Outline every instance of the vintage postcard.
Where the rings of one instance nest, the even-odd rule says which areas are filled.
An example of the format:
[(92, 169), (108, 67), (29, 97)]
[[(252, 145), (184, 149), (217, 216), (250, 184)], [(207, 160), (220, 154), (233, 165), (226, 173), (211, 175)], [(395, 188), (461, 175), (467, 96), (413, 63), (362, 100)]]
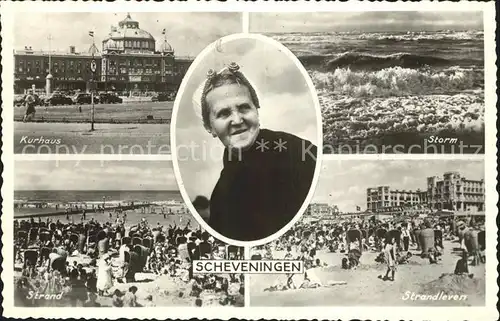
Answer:
[(354, 1), (183, 1), (165, 2), (61, 2), (2, 2), (1, 28), (2, 100), (2, 278), (3, 316), (20, 318), (177, 319), (232, 319), (488, 320), (497, 319), (497, 168), (495, 13), (494, 3), (446, 2), (395, 3)]

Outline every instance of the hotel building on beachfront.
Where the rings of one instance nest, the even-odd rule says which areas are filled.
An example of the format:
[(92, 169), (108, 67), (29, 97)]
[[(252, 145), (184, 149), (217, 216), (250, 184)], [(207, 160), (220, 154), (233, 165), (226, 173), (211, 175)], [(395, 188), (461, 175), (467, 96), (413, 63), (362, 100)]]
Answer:
[[(175, 92), (178, 88), (184, 75), (194, 59), (190, 57), (184, 57), (176, 56), (174, 50), (165, 37), (158, 49), (155, 38), (147, 31), (140, 29), (139, 23), (128, 14), (117, 26), (111, 26), (110, 32), (102, 42), (102, 48), (101, 52), (93, 43), (86, 52), (78, 52), (74, 46), (69, 46), (67, 52), (47, 51), (37, 51), (29, 47), (14, 51), (14, 90), (16, 94), (24, 93), (28, 89), (33, 87), (38, 91), (46, 91), (46, 82), (51, 81), (51, 90), (77, 90), (88, 91), (93, 87), (100, 91), (111, 91), (144, 92), (150, 91), (163, 92)], [(94, 75), (90, 69), (94, 59), (96, 70)], [(167, 30), (163, 30), (164, 36)]]
[(449, 210), (461, 212), (480, 212), (484, 211), (485, 193), (484, 179), (476, 180), (467, 179), (458, 172), (445, 172), (442, 177), (434, 176), (427, 178), (427, 191), (430, 208), (436, 210)]
[(375, 187), (367, 188), (367, 211), (372, 212), (378, 212), (384, 210), (382, 209), (413, 207), (419, 205), (427, 204), (427, 192), (417, 189), (417, 191), (392, 189), (388, 186), (379, 186)]
[(391, 209), (395, 211), (403, 211), (408, 208), (419, 209), (426, 208), (430, 210), (449, 210), (459, 212), (480, 212), (484, 211), (484, 179), (476, 180), (470, 180), (465, 178), (458, 172), (445, 172), (442, 177), (432, 176), (427, 178), (427, 189), (423, 190), (417, 189), (416, 191), (391, 189), (390, 186), (382, 186), (367, 188), (367, 212), (382, 212)]
[(330, 206), (329, 204), (325, 203), (310, 203), (308, 206), (304, 215), (313, 216), (322, 216), (320, 217), (333, 215), (338, 213), (338, 207), (336, 206)]

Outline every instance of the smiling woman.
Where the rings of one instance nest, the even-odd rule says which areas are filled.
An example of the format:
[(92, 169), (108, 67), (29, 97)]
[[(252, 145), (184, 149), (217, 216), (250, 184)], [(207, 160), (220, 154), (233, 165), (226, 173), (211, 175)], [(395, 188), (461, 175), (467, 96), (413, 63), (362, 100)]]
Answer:
[(266, 37), (253, 35), (236, 35), (224, 38), (206, 49), (194, 62), (182, 84), (174, 107), (172, 128), (174, 168), (181, 187), (181, 192), (189, 206), (193, 200), (205, 197), (209, 200), (201, 208), (198, 201), (190, 208), (210, 232), (235, 244), (248, 243), (264, 243), (286, 231), (285, 227), (291, 225), (307, 205), (307, 201), (319, 165), (317, 152), (321, 129), (317, 99), (311, 81), (302, 67), (291, 53), (282, 46)]

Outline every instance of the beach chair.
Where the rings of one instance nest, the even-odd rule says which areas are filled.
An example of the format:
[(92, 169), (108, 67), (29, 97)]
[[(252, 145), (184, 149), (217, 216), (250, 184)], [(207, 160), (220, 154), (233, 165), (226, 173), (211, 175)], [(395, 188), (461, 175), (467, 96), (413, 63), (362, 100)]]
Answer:
[(24, 251), (23, 275), (32, 278), (33, 274), (35, 271), (39, 255), (38, 251), (35, 249), (29, 249)]
[(40, 251), (40, 258), (42, 259), (42, 263), (43, 262), (49, 258), (49, 255), (52, 251), (52, 249), (48, 247), (42, 247)]
[(485, 231), (481, 231), (479, 232), (478, 233), (478, 240), (479, 248), (482, 252), (483, 251), (486, 249), (485, 244)]
[(131, 246), (132, 242), (132, 239), (130, 237), (126, 236), (127, 237), (123, 237), (121, 240), (121, 245), (127, 244), (127, 245)]
[(53, 259), (50, 264), (52, 270), (55, 271), (59, 271), (62, 275), (66, 275), (66, 258), (61, 256), (58, 256)]
[(441, 230), (434, 230), (435, 246), (440, 246), (438, 247), (444, 248), (443, 243), (443, 234)]
[(239, 247), (234, 245), (229, 245), (227, 249), (227, 259), (231, 259), (229, 258), (233, 257), (237, 259), (238, 259), (239, 255)]
[(147, 248), (151, 249), (153, 246), (153, 242), (152, 238), (148, 237), (147, 237), (143, 239), (142, 245), (146, 247)]
[(17, 233), (17, 240), (22, 249), (27, 247), (28, 235), (27, 231), (21, 230), (20, 229)]
[(187, 238), (184, 236), (180, 236), (176, 238), (176, 244), (183, 244), (187, 243)]
[(262, 255), (260, 254), (254, 254), (251, 256), (251, 260), (262, 260)]
[(31, 243), (37, 242), (36, 241), (38, 237), (38, 228), (30, 228), (28, 236), (28, 240), (30, 244)]
[(85, 253), (85, 247), (87, 239), (87, 236), (86, 238), (85, 234), (82, 233), (78, 235), (78, 239), (77, 248), (80, 254), (81, 253)]
[(149, 248), (147, 248), (139, 244), (138, 244), (134, 246), (133, 251), (135, 253), (139, 256), (139, 262), (138, 260), (139, 266), (138, 265), (139, 272), (143, 270), (146, 264), (148, 256), (150, 251)]
[(71, 234), (69, 238), (70, 242), (75, 243), (73, 244), (78, 244), (79, 239), (79, 235), (77, 234), (73, 234), (75, 233)]
[(55, 232), (57, 228), (56, 224), (53, 222), (51, 222), (48, 227), (50, 231), (51, 230), (53, 232)]
[(211, 256), (212, 255), (212, 251), (211, 246), (208, 242), (203, 242), (198, 245), (200, 258), (202, 258), (206, 256), (207, 255)]
[(194, 258), (194, 254), (197, 247), (196, 243), (192, 242), (188, 242), (190, 243), (187, 243), (188, 252), (191, 260), (195, 259)]
[(356, 242), (357, 240), (359, 250), (362, 251), (362, 234), (360, 230), (356, 229), (351, 229), (353, 230), (348, 230), (346, 233), (347, 248), (349, 249), (350, 248), (350, 244)]
[(103, 239), (107, 238), (107, 232), (103, 230), (102, 230), (98, 232), (97, 237), (97, 241), (99, 241)]
[(24, 220), (22, 220), (19, 224), (19, 229), (29, 231), (29, 230), (31, 227), (29, 222)]
[(117, 233), (113, 230), (109, 230), (107, 233), (107, 237), (111, 240), (115, 240), (116, 234)]
[(395, 242), (398, 247), (402, 246), (401, 245), (401, 231), (396, 229), (394, 229), (389, 231), (388, 231), (385, 236), (386, 240), (392, 237), (396, 238), (395, 239)]
[(138, 245), (142, 245), (143, 243), (143, 242), (142, 238), (135, 236), (136, 237), (132, 237), (132, 246)]

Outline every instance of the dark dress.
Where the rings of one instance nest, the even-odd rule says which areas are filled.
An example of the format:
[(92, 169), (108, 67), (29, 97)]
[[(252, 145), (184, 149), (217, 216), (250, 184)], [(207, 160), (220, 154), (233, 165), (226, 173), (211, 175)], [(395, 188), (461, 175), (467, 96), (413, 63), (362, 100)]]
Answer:
[(211, 196), (209, 225), (216, 231), (224, 236), (235, 240), (246, 241), (258, 240), (272, 235), (288, 224), (297, 213), (304, 202), (312, 183), (316, 164), (317, 148), (310, 142), (287, 133), (261, 129), (254, 145), (249, 149), (239, 154), (230, 154), (225, 150), (223, 158), (224, 167)]

